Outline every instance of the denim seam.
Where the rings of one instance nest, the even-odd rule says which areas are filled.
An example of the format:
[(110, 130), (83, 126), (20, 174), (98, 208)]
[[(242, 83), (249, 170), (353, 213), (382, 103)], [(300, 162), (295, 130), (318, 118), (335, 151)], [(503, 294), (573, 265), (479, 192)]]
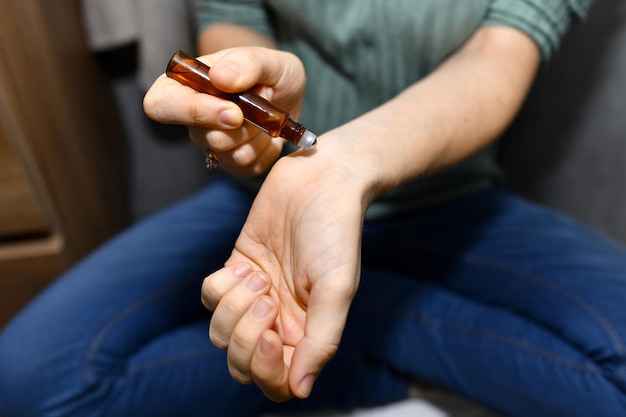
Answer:
[(599, 327), (602, 328), (615, 353), (623, 356), (625, 351), (623, 344), (619, 337), (618, 333), (604, 316), (592, 306), (581, 299), (577, 295), (558, 285), (540, 279), (540, 275), (535, 274), (525, 271), (522, 272), (485, 258), (478, 257), (474, 255), (468, 255), (466, 259), (471, 262), (488, 266), (508, 272), (565, 297), (575, 304), (582, 310), (589, 314)]
[(193, 278), (177, 283), (140, 299), (123, 310), (105, 324), (97, 334), (90, 346), (87, 352), (83, 369), (83, 374), (87, 384), (91, 385), (99, 383), (92, 370), (92, 364), (98, 350), (108, 335), (114, 327), (124, 319), (147, 304), (164, 296), (178, 289), (196, 282), (197, 278)]
[[(197, 350), (185, 353), (180, 355), (172, 356), (153, 362), (145, 364), (144, 365), (132, 368), (133, 367), (128, 368), (127, 376), (132, 375), (137, 375), (147, 371), (157, 369), (163, 366), (171, 364), (177, 362), (185, 361), (198, 358), (205, 356), (211, 356), (217, 353), (214, 348), (206, 348), (208, 349)], [(208, 339), (207, 340), (207, 344), (209, 344)]]
[[(465, 327), (444, 322), (425, 315), (407, 314), (403, 317), (413, 322), (426, 325), (432, 328), (438, 329), (444, 332), (478, 337), (484, 340), (490, 340), (495, 341), (519, 351), (527, 353), (551, 362), (555, 365), (559, 365), (569, 369), (579, 370), (591, 374), (603, 374), (592, 362), (579, 362), (553, 352), (544, 350), (524, 342), (520, 340), (497, 333), (474, 327)], [(377, 308), (368, 307), (360, 310), (368, 310), (374, 315), (381, 317), (386, 316), (387, 312)]]
[(556, 363), (571, 369), (576, 369), (591, 373), (600, 373), (599, 369), (588, 362), (578, 362), (550, 351), (546, 351), (517, 339), (482, 329), (478, 328), (460, 326), (443, 322), (424, 315), (418, 316), (410, 316), (409, 318), (417, 322), (423, 323), (431, 327), (441, 329), (450, 333), (463, 334), (480, 337), (485, 340), (493, 340), (505, 344), (518, 350), (526, 352)]
[[(170, 364), (199, 358), (204, 356), (208, 357), (214, 355), (216, 352), (212, 349), (205, 349), (201, 350), (197, 350), (192, 352), (187, 352), (181, 355), (173, 356), (137, 367), (127, 369), (123, 376), (125, 377), (136, 376), (148, 371), (151, 371)], [(96, 382), (100, 386), (111, 386), (119, 380), (115, 378), (102, 378)]]
[[(454, 256), (466, 262), (487, 267), (506, 272), (526, 281), (531, 282), (554, 293), (558, 294), (568, 299), (582, 311), (589, 315), (603, 332), (615, 354), (620, 357), (624, 357), (625, 350), (624, 346), (617, 333), (608, 320), (599, 312), (575, 294), (560, 286), (541, 279), (541, 275), (535, 274), (528, 271), (522, 271), (512, 268), (505, 264), (481, 256), (449, 250), (438, 245), (432, 244), (423, 241), (419, 245), (436, 252)], [(620, 367), (618, 365), (617, 370), (609, 377), (616, 382), (621, 382), (624, 378), (623, 372), (619, 372)], [(529, 318), (538, 324), (549, 329), (553, 332), (551, 328), (544, 323), (533, 319)], [(557, 333), (558, 337), (564, 340), (562, 336)], [(498, 305), (501, 308), (507, 308), (506, 306)], [(445, 287), (449, 291), (453, 291), (449, 288)]]

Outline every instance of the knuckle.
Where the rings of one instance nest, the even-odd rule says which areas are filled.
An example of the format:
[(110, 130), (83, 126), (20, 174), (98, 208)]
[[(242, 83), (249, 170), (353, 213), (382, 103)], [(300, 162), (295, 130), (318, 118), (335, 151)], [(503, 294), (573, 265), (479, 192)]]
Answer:
[(230, 346), (234, 346), (238, 349), (244, 351), (252, 351), (254, 348), (254, 343), (244, 336), (242, 332), (234, 331), (231, 336), (230, 342)]
[(167, 121), (167, 117), (163, 108), (163, 104), (162, 95), (155, 91), (151, 89), (146, 94), (143, 99), (142, 104), (144, 112), (148, 118), (158, 122)]
[(216, 293), (216, 289), (214, 285), (213, 279), (209, 276), (205, 278), (204, 278), (201, 289), (203, 293), (211, 294)]
[(210, 310), (214, 310), (217, 304), (217, 300), (219, 297), (219, 295), (214, 287), (211, 278), (205, 278), (202, 285), (201, 290), (201, 298), (204, 305)]
[(258, 380), (255, 375), (255, 382), (267, 398), (277, 403), (281, 403), (289, 400), (294, 398), (294, 394), (290, 389), (287, 381), (282, 382), (278, 383), (271, 383), (264, 381)]
[(208, 113), (198, 100), (190, 100), (188, 106), (188, 115), (191, 125), (195, 126), (199, 126), (206, 125), (209, 121), (207, 115)]
[(201, 302), (206, 309), (210, 311), (213, 311), (214, 309), (214, 304), (210, 297), (208, 297), (203, 291), (201, 294)]
[(260, 49), (255, 47), (251, 47), (247, 48), (243, 48), (239, 50), (241, 53), (243, 58), (248, 62), (252, 64), (258, 64), (260, 59), (259, 54)]
[(155, 106), (156, 106), (156, 102), (154, 98), (154, 94), (152, 90), (148, 90), (148, 91), (144, 97), (142, 102), (144, 111), (148, 117), (153, 118), (153, 114)]
[(256, 68), (260, 63), (261, 59), (260, 54), (261, 48), (255, 47), (244, 47), (242, 48), (237, 48), (232, 50), (232, 56), (235, 62), (244, 62), (248, 65), (252, 65), (251, 68)]
[(293, 398), (295, 396), (291, 395), (288, 395), (280, 393), (277, 394), (273, 393), (266, 393), (267, 397), (271, 400), (276, 403), (282, 403), (287, 401)]
[(247, 373), (238, 369), (237, 367), (230, 363), (230, 361), (229, 360), (228, 366), (229, 372), (232, 378), (236, 381), (242, 384), (251, 384), (253, 381), (252, 377)]
[(221, 130), (210, 130), (205, 134), (206, 141), (208, 145), (213, 151), (220, 152), (226, 152), (231, 150), (233, 141), (227, 133)]
[(252, 166), (248, 172), (249, 177), (250, 176), (258, 176), (264, 174), (269, 168), (269, 166), (264, 163), (258, 163), (253, 166)]
[[(241, 317), (247, 306), (241, 305), (238, 303), (233, 303), (230, 299), (235, 298), (232, 296), (224, 298), (219, 305), (220, 313), (220, 317), (225, 319), (232, 320), (238, 319)], [(237, 300), (242, 302), (245, 300)]]
[(228, 341), (225, 340), (222, 336), (218, 334), (218, 332), (213, 329), (211, 324), (211, 328), (209, 332), (209, 339), (213, 345), (214, 345), (220, 349), (224, 350), (228, 348)]
[(284, 53), (287, 59), (291, 62), (288, 68), (292, 71), (293, 75), (299, 77), (304, 77), (306, 73), (305, 72), (304, 64), (298, 56), (293, 53), (284, 51)]
[(278, 79), (282, 81), (278, 86), (286, 91), (293, 93), (301, 93), (304, 89), (307, 82), (305, 69), (303, 63), (295, 54), (288, 52), (281, 52), (282, 56), (281, 59), (289, 63), (280, 67), (280, 74)]
[(257, 159), (257, 155), (254, 149), (250, 146), (244, 146), (239, 147), (233, 151), (232, 156), (233, 161), (238, 165), (243, 166), (248, 166), (253, 164)]
[(329, 361), (334, 357), (338, 350), (338, 344), (333, 343), (329, 343), (322, 346), (320, 348), (320, 355), (325, 363)]

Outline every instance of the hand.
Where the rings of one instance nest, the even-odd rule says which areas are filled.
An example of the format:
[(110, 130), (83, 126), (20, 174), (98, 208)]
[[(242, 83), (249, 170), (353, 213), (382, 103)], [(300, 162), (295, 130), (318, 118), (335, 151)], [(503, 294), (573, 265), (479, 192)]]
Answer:
[[(279, 401), (295, 396), (306, 397), (316, 376), (337, 349), (350, 303), (358, 285), (361, 230), (365, 206), (376, 197), (404, 182), (430, 174), (457, 163), (493, 141), (507, 125), (521, 104), (535, 73), (540, 57), (538, 47), (527, 36), (513, 29), (498, 27), (480, 28), (467, 43), (437, 69), (384, 104), (320, 137), (315, 152), (299, 151), (278, 161), (271, 170), (255, 201), (226, 267), (207, 277), (203, 285), (203, 303), (214, 312), (210, 331), (211, 339), (219, 346), (228, 349), (228, 364), (233, 377), (242, 382), (255, 382), (269, 398)], [(254, 283), (251, 292), (245, 285)]]
[[(252, 125), (244, 122), (241, 110), (232, 102), (206, 94), (199, 93), (163, 75), (156, 80), (144, 98), (144, 110), (149, 117), (161, 123), (182, 124), (188, 126), (192, 140), (203, 150), (208, 146), (218, 158), (222, 169), (238, 175), (259, 175), (268, 170), (279, 156), (283, 145), (283, 139), (271, 137)], [(293, 54), (264, 48), (243, 47), (225, 50), (199, 58), (211, 66), (210, 75), (214, 87), (229, 92), (252, 90), (286, 109), (294, 119), (299, 117), (306, 78), (302, 64)]]
[(294, 396), (303, 398), (308, 396), (316, 376), (337, 350), (351, 301), (357, 289), (359, 276), (361, 231), (365, 206), (360, 178), (352, 175), (333, 159), (332, 146), (320, 146), (321, 150), (309, 152), (300, 151), (277, 162), (270, 172), (253, 205), (233, 251), (224, 268), (207, 277), (203, 285), (202, 296), (205, 306), (214, 311), (210, 328), (210, 339), (219, 347), (228, 349), (228, 364), (232, 377), (243, 383), (255, 382), (270, 399), (281, 402)]

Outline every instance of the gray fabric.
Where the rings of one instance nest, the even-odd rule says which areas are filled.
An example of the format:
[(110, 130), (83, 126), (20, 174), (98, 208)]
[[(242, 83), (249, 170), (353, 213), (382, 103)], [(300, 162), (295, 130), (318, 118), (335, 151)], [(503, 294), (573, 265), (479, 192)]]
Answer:
[(560, 52), (548, 68), (540, 74), (536, 84), (520, 115), (502, 142), (502, 160), (508, 174), (512, 188), (531, 198), (560, 210), (626, 243), (626, 95), (626, 2), (622, 0), (596, 0), (590, 11), (588, 21), (576, 28), (566, 39)]
[(138, 35), (138, 20), (134, 0), (82, 0), (81, 3), (88, 44), (94, 50), (101, 50), (126, 44), (135, 40)]
[(195, 49), (195, 6), (192, 0), (81, 0), (83, 17), (88, 43), (92, 51), (99, 52), (137, 42), (139, 46), (139, 65), (138, 78), (143, 89), (147, 89), (158, 76), (163, 72), (168, 61), (176, 50), (182, 49), (192, 53)]

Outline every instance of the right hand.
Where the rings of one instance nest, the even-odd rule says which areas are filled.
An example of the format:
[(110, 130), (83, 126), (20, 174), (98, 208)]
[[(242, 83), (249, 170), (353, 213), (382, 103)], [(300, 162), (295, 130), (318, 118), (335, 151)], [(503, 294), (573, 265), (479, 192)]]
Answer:
[[(218, 158), (222, 169), (236, 175), (252, 176), (264, 173), (272, 166), (279, 156), (284, 142), (283, 138), (273, 138), (243, 120), (243, 114), (237, 105), (227, 100), (194, 91), (163, 74), (153, 84), (144, 97), (144, 109), (149, 118), (161, 123), (187, 125), (192, 139), (203, 151), (208, 146)], [(304, 68), (301, 62), (294, 54), (260, 47), (237, 47), (198, 58), (211, 66), (210, 75), (214, 87), (227, 92), (239, 92), (252, 90), (288, 111), (293, 119), (297, 119), (300, 114), (306, 80)]]

